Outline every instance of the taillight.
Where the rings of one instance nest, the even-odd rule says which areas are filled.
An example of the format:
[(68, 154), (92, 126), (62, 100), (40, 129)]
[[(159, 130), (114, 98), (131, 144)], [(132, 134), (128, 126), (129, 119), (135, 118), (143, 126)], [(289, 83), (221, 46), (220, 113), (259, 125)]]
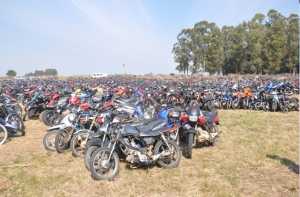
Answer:
[(204, 115), (200, 115), (198, 118), (197, 123), (198, 121), (198, 124), (202, 126), (206, 123), (206, 119)]
[(189, 118), (188, 114), (184, 113), (183, 112), (180, 116), (180, 121), (183, 122), (188, 122)]
[(103, 116), (99, 116), (96, 118), (96, 122), (99, 124), (103, 124), (104, 122), (104, 117)]
[(84, 111), (88, 111), (90, 109), (90, 105), (87, 103), (83, 103), (80, 105), (80, 109)]
[(214, 117), (214, 122), (215, 124), (219, 124), (219, 117), (217, 116)]

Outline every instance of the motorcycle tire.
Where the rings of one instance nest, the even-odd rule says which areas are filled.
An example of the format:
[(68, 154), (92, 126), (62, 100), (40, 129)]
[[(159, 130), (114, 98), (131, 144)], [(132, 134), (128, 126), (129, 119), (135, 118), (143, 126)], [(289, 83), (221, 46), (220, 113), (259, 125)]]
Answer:
[[(173, 155), (170, 162), (170, 158), (159, 158), (157, 162), (158, 166), (162, 167), (163, 168), (174, 168), (178, 167), (179, 164), (181, 160), (181, 152), (179, 146), (175, 143), (177, 142), (172, 141), (168, 141), (169, 146), (170, 146), (174, 149), (174, 153), (176, 156), (175, 161)], [(154, 148), (154, 154), (156, 155), (161, 153), (164, 149), (168, 148), (168, 146), (162, 141), (158, 141), (160, 142), (157, 142)]]
[(88, 132), (83, 132), (85, 131), (81, 132), (80, 132), (72, 137), (70, 144), (71, 152), (72, 150), (72, 155), (75, 157), (83, 157), (85, 152), (86, 144), (88, 136)]
[(193, 133), (188, 133), (186, 137), (186, 149), (185, 154), (186, 158), (191, 159), (192, 159), (192, 151), (193, 147), (194, 135)]
[(90, 171), (90, 164), (91, 158), (93, 154), (95, 151), (96, 150), (100, 147), (96, 146), (91, 146), (89, 147), (88, 147), (86, 151), (84, 156), (84, 160), (85, 166), (88, 171)]
[(272, 107), (272, 111), (275, 112), (277, 111), (278, 105), (276, 102), (272, 102), (272, 106), (270, 107)]
[(9, 116), (8, 114), (7, 120), (8, 122), (13, 121), (17, 122), (18, 127), (17, 129), (17, 133), (19, 133), (22, 135), (20, 136), (25, 136), (25, 127), (24, 123), (22, 119), (19, 115), (15, 114), (10, 114)]
[(8, 132), (6, 128), (2, 125), (0, 125), (0, 145), (4, 144), (6, 141), (8, 137)]
[(27, 115), (28, 119), (32, 119), (36, 116), (35, 111), (35, 109), (30, 109), (27, 113)]
[[(48, 151), (56, 151), (55, 142), (56, 134), (59, 132), (57, 131), (52, 131), (48, 132), (44, 135), (43, 140), (43, 144), (44, 148)], [(55, 139), (50, 139), (53, 138)]]
[(47, 126), (53, 126), (56, 118), (53, 116), (56, 116), (56, 112), (55, 112), (52, 110), (44, 110), (40, 115), (40, 120)]
[[(108, 169), (103, 170), (104, 166), (100, 166), (103, 169), (99, 170), (99, 166), (104, 162), (101, 160), (107, 160), (111, 152), (111, 149), (107, 148), (98, 148), (93, 154), (90, 163), (90, 169), (92, 178), (96, 180), (112, 180), (118, 175), (119, 169), (119, 158), (118, 154), (114, 151), (112, 154), (108, 164), (110, 166), (106, 167), (110, 169), (106, 170)], [(112, 170), (113, 171), (109, 174), (107, 174), (108, 170), (109, 172), (111, 168)]]
[(69, 142), (67, 142), (67, 138), (69, 138), (68, 134), (65, 132), (63, 131), (59, 131), (61, 132), (58, 132), (55, 138), (55, 148), (58, 153), (62, 153), (67, 149), (68, 149), (69, 146)]

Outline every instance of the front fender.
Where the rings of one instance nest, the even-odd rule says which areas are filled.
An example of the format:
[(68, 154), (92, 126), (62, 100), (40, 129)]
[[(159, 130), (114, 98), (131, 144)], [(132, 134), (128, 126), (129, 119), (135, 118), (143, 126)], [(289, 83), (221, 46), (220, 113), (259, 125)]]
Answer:
[(67, 127), (66, 126), (65, 124), (58, 124), (60, 125), (56, 125), (48, 128), (47, 130), (48, 132), (51, 131), (58, 130), (62, 130)]
[(102, 139), (100, 138), (93, 138), (88, 140), (86, 145), (87, 147), (94, 146), (101, 146), (102, 142)]
[(182, 133), (183, 131), (183, 135), (186, 135), (190, 133), (196, 134), (196, 130), (193, 128), (189, 129), (183, 129)]

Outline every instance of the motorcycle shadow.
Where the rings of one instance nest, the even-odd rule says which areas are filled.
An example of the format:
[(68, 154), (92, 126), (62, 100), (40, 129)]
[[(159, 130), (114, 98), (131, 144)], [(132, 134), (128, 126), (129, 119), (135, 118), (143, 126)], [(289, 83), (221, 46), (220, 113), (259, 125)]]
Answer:
[(276, 160), (280, 162), (280, 164), (286, 166), (289, 170), (290, 171), (294, 173), (299, 175), (299, 164), (298, 164), (291, 160), (283, 157), (277, 156), (279, 155), (276, 155), (272, 154), (274, 155), (267, 154), (266, 157), (270, 159)]
[(154, 163), (150, 164), (136, 164), (138, 165), (128, 163), (125, 161), (123, 162), (126, 162), (125, 168), (129, 170), (148, 170), (152, 169), (156, 167), (160, 167)]

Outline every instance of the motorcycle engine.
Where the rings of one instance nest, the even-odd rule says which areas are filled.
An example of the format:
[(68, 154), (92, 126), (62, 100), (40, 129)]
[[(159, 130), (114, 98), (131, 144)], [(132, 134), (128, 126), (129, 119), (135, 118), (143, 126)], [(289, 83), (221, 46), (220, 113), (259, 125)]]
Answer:
[(149, 145), (154, 144), (155, 140), (153, 137), (146, 137), (144, 139), (143, 137), (143, 141), (147, 144), (145, 145)]
[[(147, 163), (149, 160), (147, 155), (140, 152), (140, 151), (129, 149), (127, 149), (127, 154), (126, 161), (127, 161), (131, 163)], [(130, 140), (126, 141), (130, 143), (131, 146), (137, 149), (141, 149), (142, 148), (140, 144), (136, 143), (134, 139), (131, 139), (130, 142), (128, 141)]]
[(199, 127), (195, 130), (197, 130), (197, 135), (198, 133), (197, 137), (197, 141), (198, 143), (202, 143), (209, 140), (210, 136), (208, 132), (204, 130)]
[(210, 132), (206, 131), (199, 127), (196, 129), (197, 133), (197, 141), (198, 143), (202, 143), (206, 141), (210, 141), (212, 139), (216, 138), (218, 134), (217, 132)]

